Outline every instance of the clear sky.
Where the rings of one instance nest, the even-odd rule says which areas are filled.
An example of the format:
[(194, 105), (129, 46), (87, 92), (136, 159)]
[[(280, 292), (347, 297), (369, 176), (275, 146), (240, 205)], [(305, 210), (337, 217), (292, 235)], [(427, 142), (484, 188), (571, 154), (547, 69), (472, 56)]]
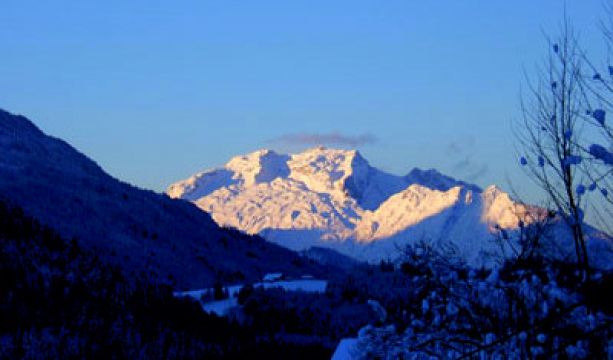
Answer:
[[(523, 68), (531, 69), (547, 51), (542, 31), (554, 33), (564, 13), (562, 0), (483, 1), (359, 1), (228, 1), (55, 1), (3, 0), (0, 5), (0, 107), (29, 117), (46, 132), (65, 139), (99, 163), (114, 176), (140, 186), (158, 190), (197, 171), (224, 164), (231, 156), (266, 147), (281, 150), (296, 150), (321, 137), (322, 141), (353, 141), (372, 165), (402, 175), (415, 166), (433, 168), (484, 186), (494, 182), (508, 188), (507, 176), (517, 188), (527, 187), (516, 160), (510, 121), (518, 118), (518, 101)], [(602, 11), (603, 0), (567, 0), (567, 10), (589, 52), (601, 47), (597, 23)]]

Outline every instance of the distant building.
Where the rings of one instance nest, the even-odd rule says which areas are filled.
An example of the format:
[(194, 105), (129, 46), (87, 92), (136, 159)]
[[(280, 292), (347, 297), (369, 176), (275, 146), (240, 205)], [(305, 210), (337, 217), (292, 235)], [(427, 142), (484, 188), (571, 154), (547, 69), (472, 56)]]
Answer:
[(273, 282), (278, 281), (283, 279), (283, 274), (281, 273), (268, 273), (263, 277), (263, 281), (266, 282)]

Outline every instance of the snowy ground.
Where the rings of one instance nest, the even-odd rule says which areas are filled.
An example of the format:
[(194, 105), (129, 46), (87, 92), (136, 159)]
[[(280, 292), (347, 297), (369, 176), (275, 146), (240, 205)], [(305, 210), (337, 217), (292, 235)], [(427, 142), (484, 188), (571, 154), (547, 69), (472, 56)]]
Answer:
[(353, 359), (352, 352), (356, 345), (358, 340), (357, 338), (345, 338), (340, 341), (335, 351), (332, 356), (331, 360), (348, 360)]
[[(307, 279), (298, 279), (296, 280), (284, 280), (272, 282), (263, 282), (255, 283), (253, 287), (266, 289), (275, 288), (282, 288), (288, 291), (300, 291), (314, 293), (324, 293), (327, 285), (327, 280)], [(240, 284), (226, 287), (229, 296), (227, 299), (204, 302), (201, 302), (203, 309), (207, 312), (223, 316), (227, 315), (228, 311), (238, 305), (237, 297), (240, 290), (244, 285)], [(214, 290), (210, 288), (180, 292), (175, 292), (174, 295), (178, 297), (188, 296), (200, 301), (202, 295)]]

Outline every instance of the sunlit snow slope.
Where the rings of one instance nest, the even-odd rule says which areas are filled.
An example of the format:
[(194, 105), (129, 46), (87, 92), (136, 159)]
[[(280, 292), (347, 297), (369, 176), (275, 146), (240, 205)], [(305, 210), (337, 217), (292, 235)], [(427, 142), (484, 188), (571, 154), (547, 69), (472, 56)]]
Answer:
[(421, 240), (433, 242), (452, 243), (467, 260), (474, 263), (484, 261), (483, 253), (496, 251), (494, 229), (500, 228), (512, 231), (518, 227), (518, 215), (527, 212), (526, 206), (514, 202), (507, 193), (494, 186), (482, 190), (478, 186), (458, 181), (433, 170), (414, 169), (405, 176), (396, 176), (374, 168), (355, 150), (342, 150), (318, 147), (293, 155), (279, 154), (267, 149), (233, 158), (222, 168), (202, 172), (170, 186), (167, 192), (171, 197), (190, 200), (212, 215), (213, 219), (221, 225), (234, 227), (249, 233), (262, 235), (268, 240), (295, 250), (301, 250), (314, 246), (327, 246), (358, 259), (370, 261), (396, 257), (404, 245)]

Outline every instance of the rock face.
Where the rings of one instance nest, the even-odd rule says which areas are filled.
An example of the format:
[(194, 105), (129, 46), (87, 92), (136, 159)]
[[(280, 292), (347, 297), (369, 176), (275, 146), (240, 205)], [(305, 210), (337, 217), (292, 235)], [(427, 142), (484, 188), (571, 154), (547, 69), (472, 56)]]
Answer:
[(448, 242), (454, 245), (469, 262), (480, 262), (484, 251), (493, 251), (496, 247), (494, 229), (514, 230), (519, 226), (518, 214), (527, 212), (526, 206), (514, 202), (507, 193), (494, 186), (482, 190), (478, 186), (459, 181), (433, 170), (412, 169), (406, 176), (398, 176), (373, 168), (356, 150), (341, 150), (318, 147), (296, 154), (288, 155), (262, 150), (233, 158), (222, 168), (205, 171), (170, 186), (167, 192), (171, 197), (190, 200), (210, 214), (217, 223), (236, 228), (251, 234), (260, 234), (268, 240), (295, 250), (303, 250), (313, 246), (329, 247), (360, 260), (375, 261), (385, 258), (395, 258), (399, 253), (398, 248), (416, 241)]

